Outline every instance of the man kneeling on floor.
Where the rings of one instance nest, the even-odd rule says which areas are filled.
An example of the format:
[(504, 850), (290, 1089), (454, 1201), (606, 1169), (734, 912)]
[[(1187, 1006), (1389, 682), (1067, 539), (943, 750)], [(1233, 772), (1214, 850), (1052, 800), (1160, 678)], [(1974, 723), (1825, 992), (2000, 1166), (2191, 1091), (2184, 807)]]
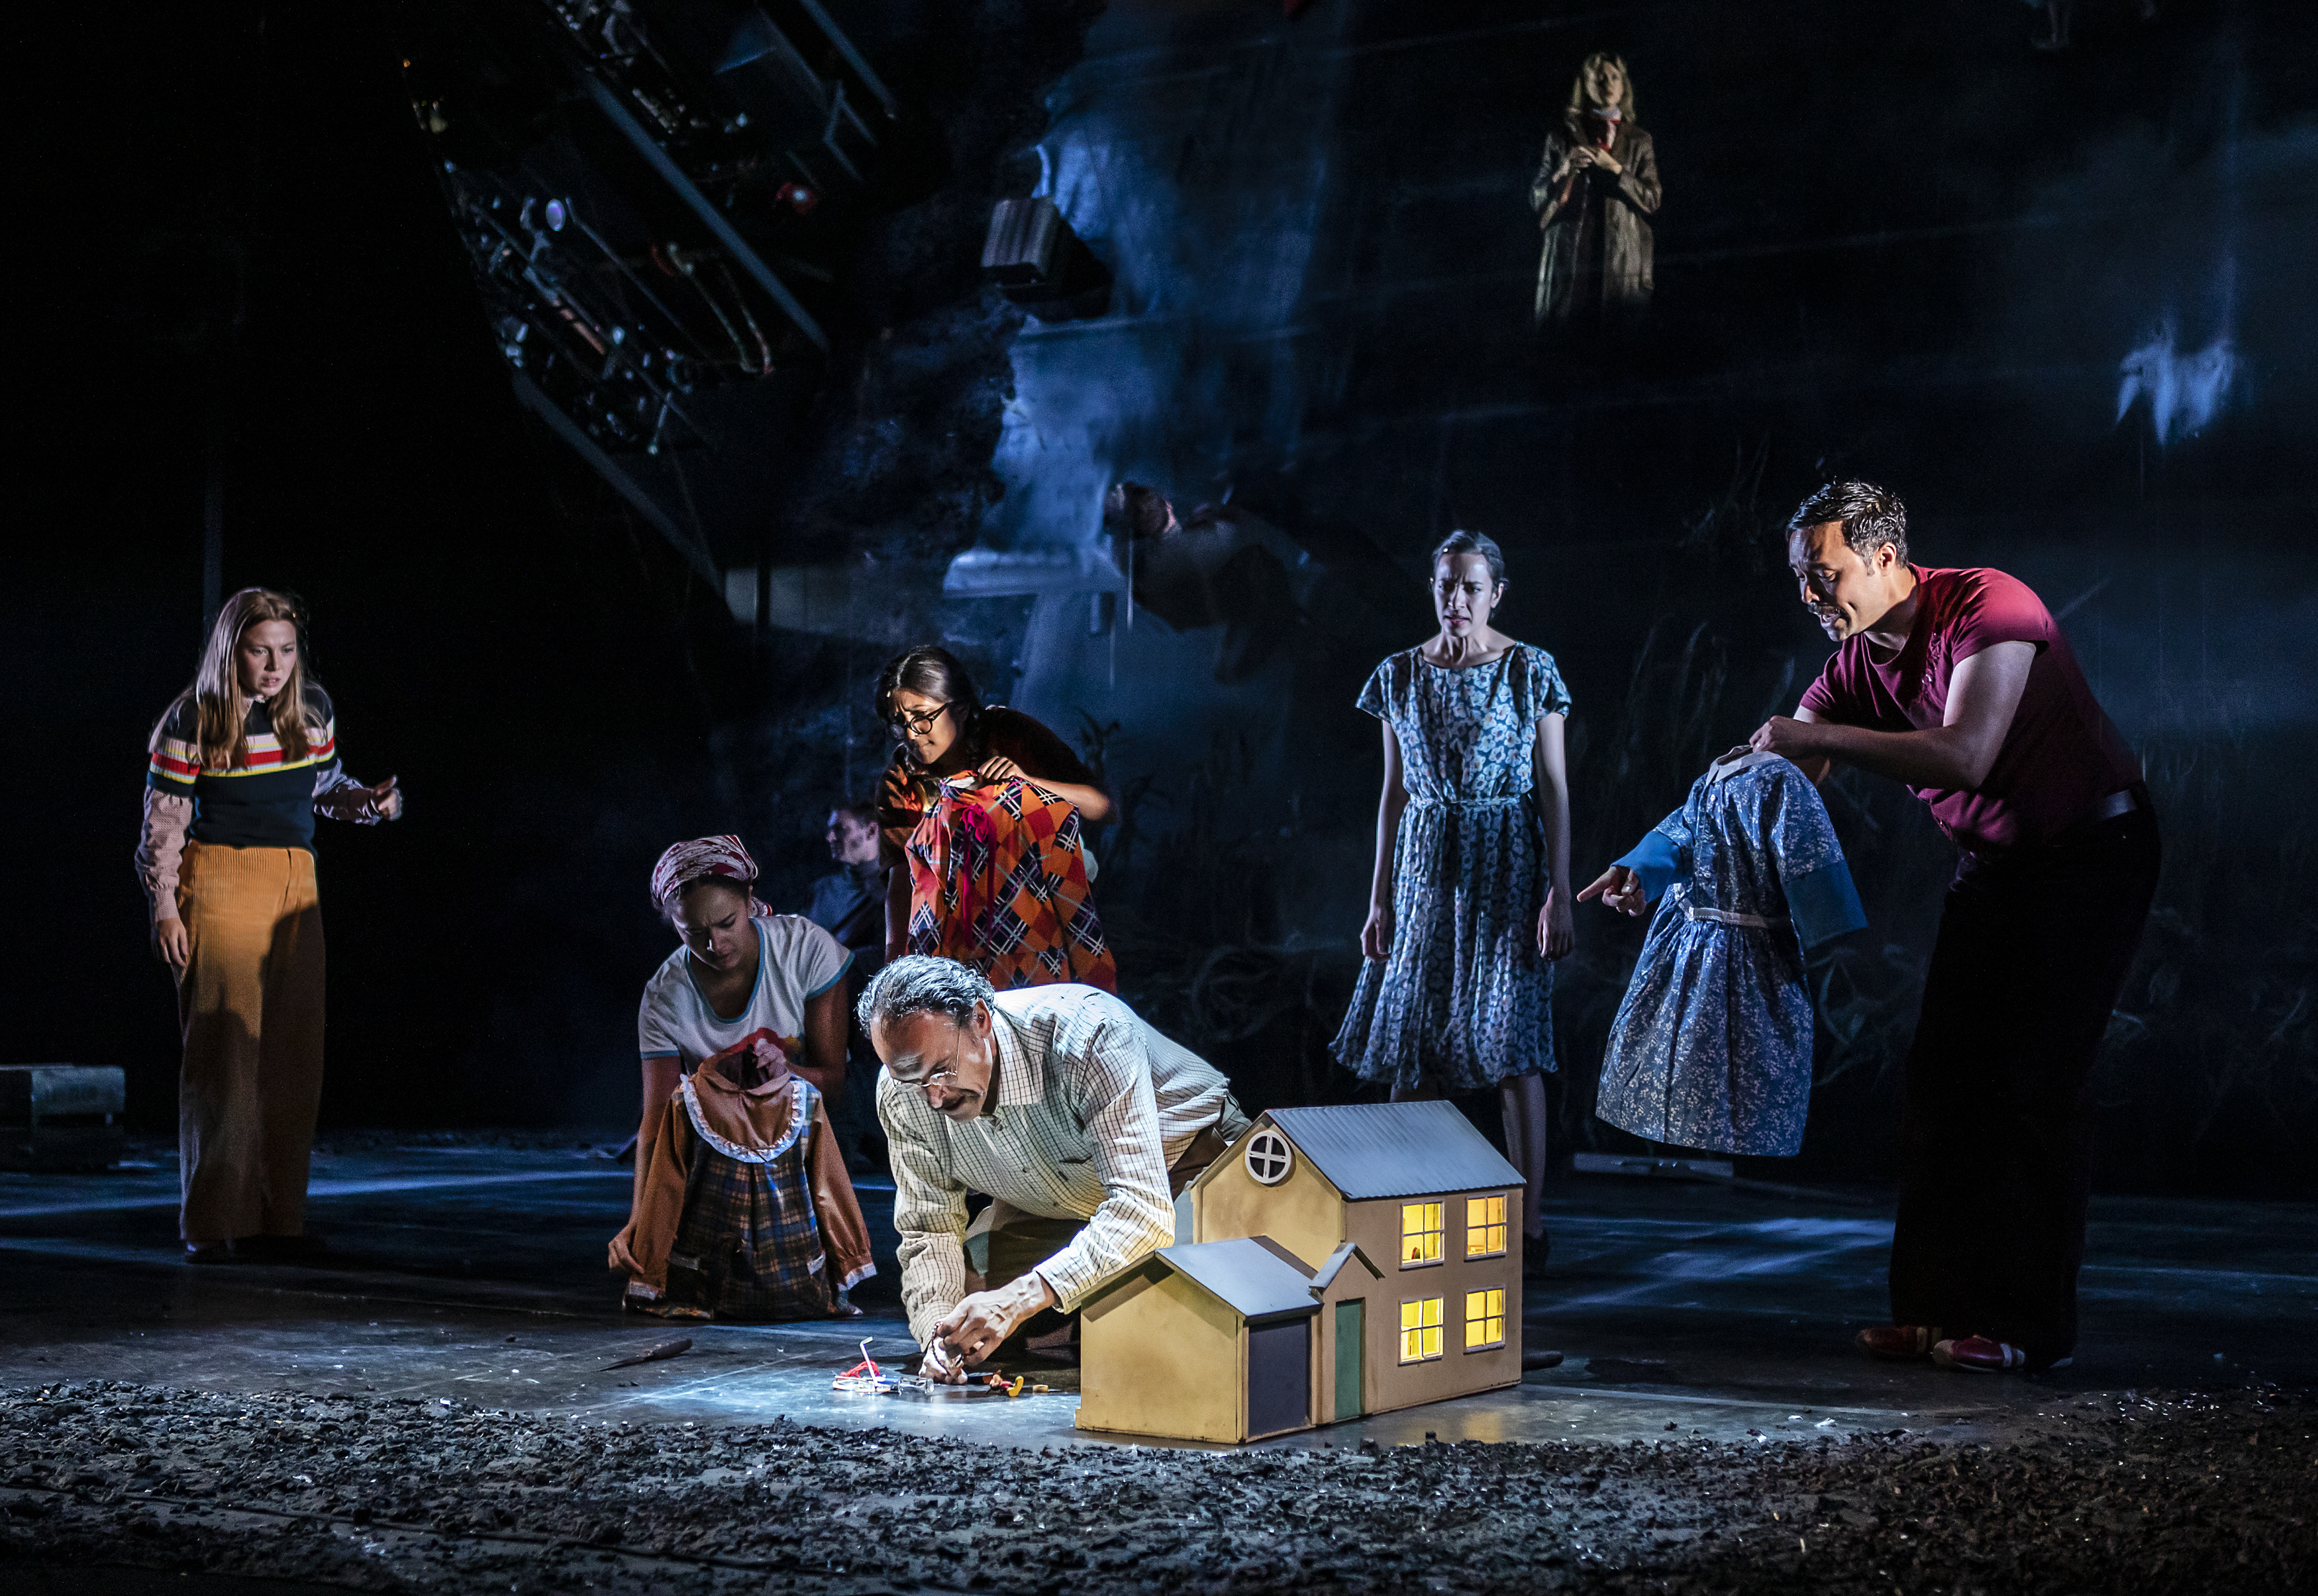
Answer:
[[(883, 1064), (876, 1103), (891, 1150), (903, 1295), (927, 1376), (957, 1384), (1047, 1308), (1071, 1314), (1096, 1282), (1174, 1239), (1173, 1197), (1244, 1132), (1249, 1123), (1218, 1070), (1155, 1030), (1116, 997), (1083, 984), (1056, 984), (999, 993), (973, 968), (948, 959), (912, 955), (889, 963), (867, 986), (858, 1002), (859, 1019)], [(969, 1278), (967, 1195), (986, 1194), (986, 1259), (978, 1283)]]

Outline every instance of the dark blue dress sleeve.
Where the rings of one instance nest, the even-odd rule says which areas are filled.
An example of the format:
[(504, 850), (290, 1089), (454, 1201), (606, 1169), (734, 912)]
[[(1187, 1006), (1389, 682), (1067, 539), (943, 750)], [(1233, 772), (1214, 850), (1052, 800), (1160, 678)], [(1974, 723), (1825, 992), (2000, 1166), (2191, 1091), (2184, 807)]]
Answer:
[(1840, 858), (1804, 874), (1785, 878), (1783, 883), (1792, 919), (1802, 947), (1808, 949), (1833, 937), (1864, 927), (1867, 921), (1846, 863)]
[(1775, 767), (1779, 778), (1765, 790), (1772, 811), (1765, 840), (1779, 874), (1791, 918), (1801, 946), (1806, 948), (1864, 926), (1867, 921), (1835, 830), (1815, 786), (1798, 768), (1786, 765)]
[(1681, 853), (1688, 836), (1683, 811), (1676, 811), (1624, 856), (1613, 863), (1633, 870), (1640, 878), (1647, 900), (1656, 902), (1682, 871)]

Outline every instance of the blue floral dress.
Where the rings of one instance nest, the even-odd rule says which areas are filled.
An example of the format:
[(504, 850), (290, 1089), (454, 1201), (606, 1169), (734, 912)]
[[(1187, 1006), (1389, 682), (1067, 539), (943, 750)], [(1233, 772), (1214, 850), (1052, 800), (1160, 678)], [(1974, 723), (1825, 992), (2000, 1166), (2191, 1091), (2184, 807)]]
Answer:
[(1548, 885), (1543, 827), (1532, 791), (1536, 725), (1545, 715), (1568, 713), (1570, 698), (1552, 657), (1541, 649), (1517, 643), (1493, 662), (1458, 669), (1434, 665), (1415, 649), (1386, 658), (1369, 679), (1356, 706), (1393, 726), (1399, 744), (1408, 802), (1399, 822), (1394, 864), (1394, 937), (1388, 959), (1365, 963), (1333, 1051), (1339, 1062), (1361, 1079), (1411, 1089), (1428, 1080), (1446, 1089), (1473, 1089), (1556, 1067), (1550, 1020), (1551, 969), (1537, 947), (1537, 924)]
[(1619, 863), (1637, 871), (1658, 909), (1611, 1034), (1595, 1110), (1601, 1119), (1654, 1142), (1747, 1155), (1791, 1157), (1801, 1150), (1811, 1084), (1814, 1010), (1804, 974), (1802, 950), (1866, 923), (1839, 844), (1817, 790), (1798, 767), (1775, 754), (1751, 753), (1702, 775), (1683, 804)]

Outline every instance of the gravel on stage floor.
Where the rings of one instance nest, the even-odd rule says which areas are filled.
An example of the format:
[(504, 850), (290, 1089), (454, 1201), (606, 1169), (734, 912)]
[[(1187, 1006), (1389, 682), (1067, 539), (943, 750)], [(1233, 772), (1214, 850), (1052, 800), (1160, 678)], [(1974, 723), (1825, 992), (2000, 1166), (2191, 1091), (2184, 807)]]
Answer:
[(871, 1430), (609, 1421), (351, 1394), (210, 1394), (108, 1381), (0, 1393), (0, 1576), (19, 1592), (175, 1589), (137, 1574), (254, 1574), (317, 1586), (407, 1591), (1193, 1591), (2099, 1592), (2108, 1593), (2310, 1589), (2318, 1574), (2318, 1393), (2260, 1386), (2091, 1398), (2060, 1393), (2004, 1441), (1942, 1443), (1901, 1431), (1714, 1441), (1679, 1432), (1623, 1445), (1440, 1443), (1365, 1450), (1328, 1445), (1235, 1454), (1140, 1448), (1019, 1449)]

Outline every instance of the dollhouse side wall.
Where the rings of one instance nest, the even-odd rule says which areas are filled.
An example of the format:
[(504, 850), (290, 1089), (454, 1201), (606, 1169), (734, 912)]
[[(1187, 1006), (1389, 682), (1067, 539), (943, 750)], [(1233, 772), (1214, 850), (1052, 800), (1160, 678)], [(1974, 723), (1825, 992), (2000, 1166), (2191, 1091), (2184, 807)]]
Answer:
[(1082, 1319), (1082, 1395), (1074, 1424), (1079, 1429), (1229, 1443), (1244, 1439), (1246, 1374), (1244, 1323), (1230, 1308), (1171, 1270), (1155, 1280), (1145, 1276), (1121, 1282), (1088, 1305)]
[[(1488, 1188), (1467, 1191), (1375, 1199), (1344, 1205), (1346, 1238), (1359, 1244), (1382, 1272), (1381, 1279), (1368, 1280), (1363, 1380), (1367, 1412), (1385, 1412), (1517, 1384), (1521, 1376), (1520, 1189)], [(1444, 1258), (1440, 1263), (1401, 1269), (1401, 1205), (1412, 1201), (1439, 1201), (1444, 1204)], [(1507, 1197), (1508, 1249), (1505, 1254), (1469, 1260), (1465, 1256), (1465, 1199), (1502, 1193)], [(1442, 1298), (1442, 1354), (1434, 1358), (1406, 1364), (1400, 1362), (1402, 1304), (1431, 1297)], [(1465, 1348), (1467, 1293), (1495, 1287), (1505, 1290), (1505, 1335), (1501, 1345), (1469, 1352)]]

